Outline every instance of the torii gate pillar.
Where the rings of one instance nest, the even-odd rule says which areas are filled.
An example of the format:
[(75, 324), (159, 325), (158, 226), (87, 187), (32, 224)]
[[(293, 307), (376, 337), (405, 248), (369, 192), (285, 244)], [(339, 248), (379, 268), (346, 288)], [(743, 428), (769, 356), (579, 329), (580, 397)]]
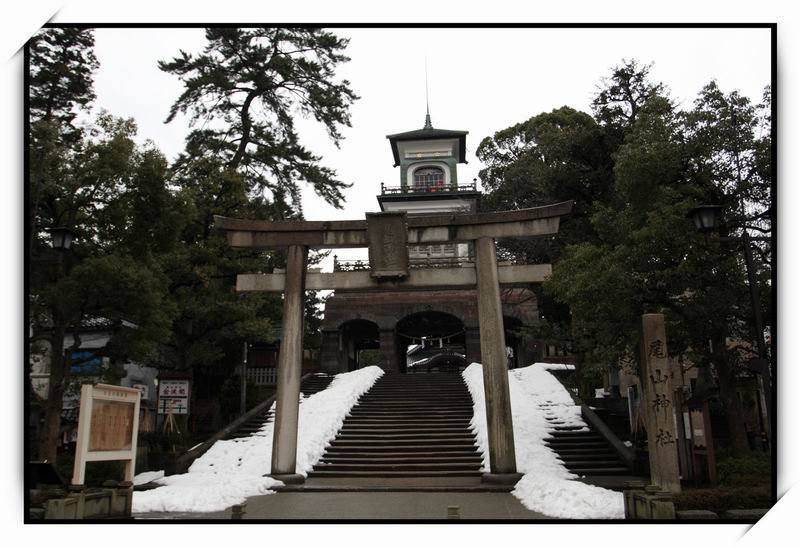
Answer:
[(303, 329), (304, 297), (308, 251), (308, 247), (301, 245), (289, 245), (288, 250), (283, 309), (282, 337), (277, 370), (277, 388), (275, 422), (270, 476), (286, 483), (302, 483), (305, 479), (303, 475), (296, 473), (296, 463), (300, 386), (303, 350)]
[(484, 481), (495, 483), (514, 483), (521, 477), (516, 468), (515, 449), (508, 376), (502, 307), (500, 295), (495, 240), (490, 237), (482, 237), (475, 240), (478, 303), (482, 364), (489, 444), (490, 474), (484, 475)]

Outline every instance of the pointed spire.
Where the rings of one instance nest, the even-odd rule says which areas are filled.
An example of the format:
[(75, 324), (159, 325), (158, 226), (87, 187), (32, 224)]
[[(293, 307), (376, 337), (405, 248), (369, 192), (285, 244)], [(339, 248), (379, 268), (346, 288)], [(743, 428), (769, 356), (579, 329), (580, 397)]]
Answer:
[(425, 124), (423, 129), (432, 129), (432, 127), (429, 110), (428, 85), (427, 59), (425, 57), (425, 80), (426, 88), (425, 86), (426, 96), (426, 113)]

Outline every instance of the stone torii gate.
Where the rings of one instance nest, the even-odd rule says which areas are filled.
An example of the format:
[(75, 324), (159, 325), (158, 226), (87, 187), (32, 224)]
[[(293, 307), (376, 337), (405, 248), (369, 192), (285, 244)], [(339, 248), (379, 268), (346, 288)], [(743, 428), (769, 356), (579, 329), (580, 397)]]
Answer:
[[(572, 212), (572, 200), (551, 205), (508, 212), (407, 217), (405, 212), (367, 213), (365, 221), (270, 221), (244, 220), (215, 216), (215, 226), (225, 232), (228, 244), (235, 248), (265, 249), (287, 249), (286, 274), (240, 274), (237, 278), (237, 291), (284, 291), (282, 330), (283, 335), (278, 363), (275, 426), (270, 476), (289, 484), (305, 481), (296, 471), (297, 438), (303, 342), (304, 290), (341, 289), (384, 289), (438, 287), (477, 287), (480, 337), (489, 442), (490, 473), (483, 476), (486, 482), (515, 483), (519, 476), (517, 472), (508, 379), (500, 285), (541, 282), (551, 273), (551, 265), (497, 266), (495, 238), (526, 238), (550, 236), (558, 232), (561, 217)], [(474, 267), (409, 269), (407, 246), (450, 243), (472, 242), (476, 257)], [(369, 247), (370, 271), (307, 273), (308, 249)]]

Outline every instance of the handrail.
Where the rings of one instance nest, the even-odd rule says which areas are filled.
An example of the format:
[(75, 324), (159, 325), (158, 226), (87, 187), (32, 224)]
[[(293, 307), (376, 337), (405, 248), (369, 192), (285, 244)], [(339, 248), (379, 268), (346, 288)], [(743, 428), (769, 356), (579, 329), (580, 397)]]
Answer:
[[(273, 395), (260, 403), (230, 423), (207, 440), (191, 449), (177, 458), (175, 462), (175, 474), (185, 473), (194, 461), (208, 451), (214, 443), (223, 439), (238, 429), (249, 420), (270, 407), (275, 401), (276, 395)], [(310, 372), (301, 377), (300, 381), (301, 383), (313, 375)]]

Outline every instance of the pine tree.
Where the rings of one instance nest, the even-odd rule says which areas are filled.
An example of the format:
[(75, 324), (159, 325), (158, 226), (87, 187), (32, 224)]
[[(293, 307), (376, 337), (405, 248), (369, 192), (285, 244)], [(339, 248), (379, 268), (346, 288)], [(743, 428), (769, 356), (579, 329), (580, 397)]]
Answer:
[(350, 125), (349, 107), (357, 97), (346, 80), (337, 81), (335, 69), (349, 59), (342, 53), (348, 41), (320, 29), (304, 28), (210, 28), (206, 30), (208, 44), (202, 54), (195, 55), (184, 52), (172, 60), (159, 62), (160, 69), (180, 77), (186, 88), (172, 107), (167, 122), (172, 121), (178, 113), (190, 114), (192, 123), (203, 125), (189, 136), (186, 154), (178, 165), (202, 155), (222, 158), (226, 170), (242, 175), (247, 189), (273, 196), (285, 197), (294, 208), (301, 210), (299, 182), (310, 184), (319, 195), (336, 207), (342, 207), (342, 190), (350, 186), (337, 179), (335, 171), (320, 164), (320, 159), (302, 145), (293, 119), (296, 113), (310, 116), (322, 124), (337, 146), (342, 137), (340, 127)]

